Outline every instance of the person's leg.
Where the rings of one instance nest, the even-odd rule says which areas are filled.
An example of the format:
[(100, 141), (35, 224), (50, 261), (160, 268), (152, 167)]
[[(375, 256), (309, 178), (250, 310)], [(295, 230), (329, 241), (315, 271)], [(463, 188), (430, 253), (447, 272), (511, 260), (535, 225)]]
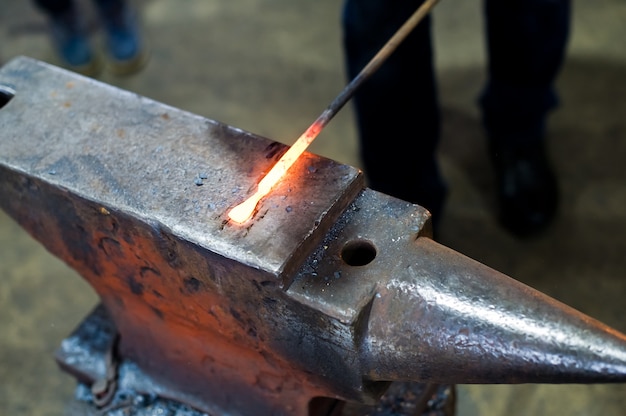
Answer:
[(515, 234), (522, 235), (531, 234), (546, 227), (555, 216), (558, 200), (556, 179), (545, 154), (545, 133), (548, 114), (557, 104), (554, 83), (563, 62), (569, 30), (570, 0), (513, 0), (505, 2), (494, 0), (486, 0), (485, 7), (487, 22), (487, 39), (489, 58), (489, 80), (480, 101), (483, 112), (483, 118), (497, 175), (500, 206), (500, 218), (504, 226)]
[(57, 16), (64, 13), (73, 8), (73, 0), (33, 0), (36, 6), (40, 9), (45, 12), (50, 16)]
[(147, 57), (147, 52), (140, 31), (138, 21), (138, 17), (135, 12), (125, 0), (94, 0), (104, 27), (106, 39), (106, 44), (111, 65), (110, 69), (115, 73), (122, 75), (130, 74), (140, 69), (146, 61)]
[[(436, 158), (436, 152), (439, 136), (440, 120), (433, 66), (430, 29), (430, 19), (426, 18), (398, 48), (372, 77), (361, 86), (354, 99), (362, 159), (371, 188), (423, 206), (432, 211), (435, 221), (439, 220), (447, 190), (440, 174)], [(343, 14), (344, 44), (348, 76), (353, 79), (367, 63), (395, 32), (421, 4), (420, 0), (393, 2), (382, 0), (346, 0)]]
[(51, 26), (51, 34), (54, 47), (65, 65), (76, 71), (89, 75), (96, 73), (98, 66), (89, 41), (85, 23), (80, 17), (73, 0), (34, 0), (35, 5), (44, 12), (46, 13), (50, 20)]
[(524, 144), (526, 140), (542, 140), (545, 132), (545, 123), (548, 113), (558, 104), (553, 85), (563, 63), (569, 30), (570, 0), (513, 0), (505, 2), (494, 0), (486, 0), (487, 36), (489, 59), (489, 81), (481, 101), (484, 113), (485, 123), (490, 139), (511, 142), (515, 145)]

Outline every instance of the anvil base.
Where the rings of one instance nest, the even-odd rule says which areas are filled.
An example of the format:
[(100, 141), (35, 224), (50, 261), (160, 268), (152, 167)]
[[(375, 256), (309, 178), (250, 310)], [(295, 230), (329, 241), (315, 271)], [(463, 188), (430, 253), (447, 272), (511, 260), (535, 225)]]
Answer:
[[(194, 409), (172, 398), (181, 394), (159, 383), (143, 372), (136, 364), (129, 360), (124, 360), (119, 364), (116, 391), (111, 401), (104, 406), (96, 406), (89, 386), (106, 375), (106, 349), (111, 345), (117, 330), (101, 303), (87, 317), (67, 339), (63, 340), (55, 355), (60, 368), (76, 377), (79, 382), (74, 400), (67, 408), (66, 416), (142, 416), (165, 415), (188, 416), (207, 416), (208, 414)], [(379, 403), (374, 406), (361, 405), (322, 398), (312, 400), (310, 408), (310, 415), (339, 416), (419, 416), (450, 416), (455, 414), (455, 386), (416, 383), (412, 382), (394, 382), (381, 398)]]

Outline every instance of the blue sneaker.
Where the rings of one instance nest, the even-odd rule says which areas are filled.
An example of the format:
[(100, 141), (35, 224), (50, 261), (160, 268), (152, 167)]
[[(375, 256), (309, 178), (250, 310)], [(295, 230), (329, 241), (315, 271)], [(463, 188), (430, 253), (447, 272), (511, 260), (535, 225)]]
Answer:
[(99, 71), (99, 65), (97, 57), (94, 53), (86, 30), (83, 23), (79, 19), (74, 10), (66, 13), (56, 16), (51, 19), (51, 32), (53, 44), (64, 65), (70, 69), (85, 75), (93, 76)]
[(128, 75), (138, 71), (142, 68), (147, 61), (148, 55), (143, 41), (140, 32), (136, 17), (128, 8), (124, 8), (116, 13), (102, 13), (101, 17), (103, 22), (105, 32), (110, 68), (111, 72), (117, 75)]

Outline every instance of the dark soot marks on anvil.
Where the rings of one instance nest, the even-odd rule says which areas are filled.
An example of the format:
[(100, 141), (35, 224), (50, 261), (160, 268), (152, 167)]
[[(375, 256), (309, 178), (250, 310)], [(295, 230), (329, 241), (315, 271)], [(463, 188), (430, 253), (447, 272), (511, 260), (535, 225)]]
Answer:
[(164, 319), (164, 315), (162, 311), (159, 309), (153, 306), (150, 306), (150, 307), (157, 316), (162, 320)]
[(167, 262), (172, 268), (176, 269), (181, 267), (182, 263), (178, 255), (178, 247), (176, 239), (169, 234), (167, 230), (163, 229), (160, 227), (155, 227), (154, 232), (155, 230), (154, 236), (156, 246), (161, 255)]
[(230, 308), (230, 310), (231, 316), (241, 324), (245, 324), (245, 323), (240, 313), (236, 309), (232, 308)]
[(199, 291), (201, 286), (201, 282), (196, 278), (192, 276), (193, 277), (186, 278), (184, 281), (184, 285), (186, 290), (191, 293), (195, 293)]
[(136, 280), (134, 276), (132, 274), (128, 279), (128, 283), (132, 293), (136, 295), (142, 295), (144, 290), (144, 285)]
[[(87, 231), (89, 228), (82, 216), (89, 217), (89, 215), (80, 212), (80, 200), (75, 204), (71, 197), (59, 194), (53, 193), (48, 196), (46, 201), (41, 201), (41, 206), (51, 207), (51, 215), (56, 221), (57, 228), (60, 232), (60, 236), (68, 251), (76, 261), (84, 265), (89, 265), (92, 271), (99, 276), (101, 275), (98, 254), (91, 241), (91, 233)], [(32, 206), (39, 206), (37, 203)]]
[(263, 299), (263, 303), (268, 307), (273, 307), (277, 304), (277, 300), (273, 298), (269, 297), (264, 297)]
[(145, 279), (145, 278), (149, 278), (152, 276), (159, 277), (160, 279), (161, 275), (160, 271), (154, 268), (146, 266), (144, 266), (140, 268), (140, 276)]
[(284, 153), (287, 149), (286, 146), (282, 145), (283, 144), (277, 142), (273, 142), (266, 147), (265, 152), (266, 152), (265, 157), (266, 159), (270, 159), (277, 155), (280, 152)]
[(118, 258), (122, 256), (122, 252), (121, 245), (118, 241), (112, 238), (108, 237), (102, 237), (98, 243), (98, 247), (104, 252), (107, 257), (112, 258)]

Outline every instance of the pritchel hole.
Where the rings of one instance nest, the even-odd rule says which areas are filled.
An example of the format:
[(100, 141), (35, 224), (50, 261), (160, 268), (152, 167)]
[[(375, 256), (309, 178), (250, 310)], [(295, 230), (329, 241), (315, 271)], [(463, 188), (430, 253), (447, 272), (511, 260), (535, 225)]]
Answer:
[(363, 266), (368, 264), (373, 261), (377, 254), (376, 248), (372, 242), (367, 240), (353, 240), (346, 243), (341, 252), (341, 257), (345, 263), (351, 266)]
[(4, 107), (14, 96), (16, 92), (12, 89), (8, 87), (0, 85), (0, 109)]

